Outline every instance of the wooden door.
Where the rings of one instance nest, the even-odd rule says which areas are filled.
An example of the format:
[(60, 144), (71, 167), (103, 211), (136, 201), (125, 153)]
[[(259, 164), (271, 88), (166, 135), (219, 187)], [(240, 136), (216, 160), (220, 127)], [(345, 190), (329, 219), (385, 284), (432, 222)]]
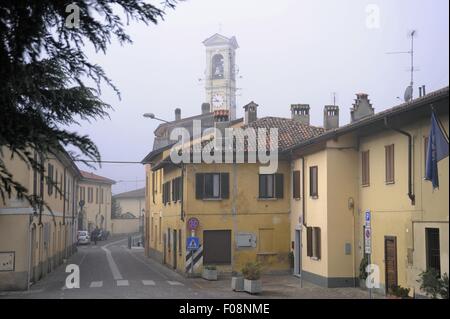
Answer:
[(385, 237), (385, 282), (386, 292), (388, 292), (391, 287), (398, 285), (397, 261), (397, 250), (396, 237)]

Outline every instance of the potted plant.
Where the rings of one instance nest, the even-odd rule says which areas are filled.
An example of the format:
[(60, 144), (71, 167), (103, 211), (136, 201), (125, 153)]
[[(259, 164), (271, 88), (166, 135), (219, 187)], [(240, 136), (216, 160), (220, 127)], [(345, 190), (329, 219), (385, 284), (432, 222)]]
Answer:
[(437, 270), (431, 269), (423, 272), (419, 274), (420, 279), (418, 281), (420, 284), (420, 289), (425, 292), (427, 296), (431, 297), (433, 299), (437, 299), (439, 295), (439, 297), (443, 299), (449, 299), (448, 288), (448, 276), (445, 272), (441, 279)]
[(231, 283), (231, 287), (233, 291), (238, 291), (236, 292), (244, 291), (244, 277), (238, 273), (234, 271), (232, 273)]
[(244, 276), (244, 290), (249, 293), (252, 294), (257, 294), (261, 292), (262, 290), (262, 285), (260, 277), (261, 275), (261, 267), (260, 263), (256, 262), (249, 262), (247, 263), (246, 263), (242, 270), (242, 272)]
[(359, 272), (359, 278), (360, 288), (365, 289), (366, 289), (366, 280), (368, 276), (366, 269), (368, 265), (368, 257), (366, 254), (362, 259), (360, 263)]
[(406, 288), (399, 285), (393, 285), (389, 290), (389, 294), (388, 298), (391, 299), (406, 299), (410, 298), (409, 296), (410, 288)]
[(202, 275), (202, 279), (203, 278), (207, 280), (217, 280), (217, 270), (216, 266), (212, 265), (207, 265), (203, 267)]

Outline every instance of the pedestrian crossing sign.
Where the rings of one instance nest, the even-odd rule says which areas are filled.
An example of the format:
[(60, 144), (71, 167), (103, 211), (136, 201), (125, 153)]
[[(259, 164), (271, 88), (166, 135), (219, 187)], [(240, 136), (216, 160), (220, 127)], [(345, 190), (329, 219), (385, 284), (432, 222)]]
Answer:
[(187, 240), (186, 249), (189, 250), (197, 250), (199, 247), (199, 238), (197, 237), (195, 237), (191, 236), (193, 237), (188, 237)]

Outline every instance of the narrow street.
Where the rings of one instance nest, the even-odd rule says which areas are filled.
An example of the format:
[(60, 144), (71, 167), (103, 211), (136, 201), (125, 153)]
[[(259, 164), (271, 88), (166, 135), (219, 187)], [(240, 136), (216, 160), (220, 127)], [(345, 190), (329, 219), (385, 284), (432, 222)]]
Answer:
[[(301, 288), (298, 278), (289, 275), (271, 276), (262, 276), (263, 292), (258, 295), (251, 295), (244, 292), (233, 292), (230, 287), (230, 278), (226, 276), (221, 276), (218, 281), (208, 281), (201, 278), (186, 278), (166, 267), (149, 258), (145, 257), (142, 249), (127, 249), (127, 237), (116, 237), (108, 240), (89, 245), (78, 247), (78, 251), (65, 263), (32, 286), (29, 291), (0, 292), (0, 298), (37, 299), (91, 299), (114, 298), (149, 299), (157, 298), (170, 299), (187, 299), (222, 298), (226, 299), (281, 298), (316, 298), (363, 299), (368, 297), (367, 292), (356, 288), (338, 288), (332, 289), (319, 287), (305, 282)], [(80, 272), (80, 288), (67, 289), (65, 283), (68, 275), (65, 271), (67, 264), (75, 264), (79, 266)]]
[(161, 265), (143, 256), (142, 250), (128, 250), (127, 245), (127, 238), (120, 238), (116, 237), (109, 240), (78, 247), (78, 251), (66, 263), (80, 266), (80, 288), (67, 289), (64, 284), (68, 275), (65, 271), (66, 264), (61, 266), (31, 287), (30, 291), (24, 292), (18, 292), (0, 293), (0, 298), (126, 298), (196, 298), (198, 294), (188, 287), (183, 277)]

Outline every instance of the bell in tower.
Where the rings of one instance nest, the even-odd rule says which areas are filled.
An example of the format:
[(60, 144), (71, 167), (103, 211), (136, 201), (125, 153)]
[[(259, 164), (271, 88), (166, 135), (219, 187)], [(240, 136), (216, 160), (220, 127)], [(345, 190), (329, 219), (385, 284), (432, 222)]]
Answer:
[(206, 48), (206, 71), (205, 88), (206, 102), (210, 104), (211, 111), (222, 110), (226, 110), (229, 115), (230, 120), (236, 119), (236, 94), (235, 71), (235, 50), (239, 47), (235, 37), (228, 38), (217, 33), (202, 42)]

